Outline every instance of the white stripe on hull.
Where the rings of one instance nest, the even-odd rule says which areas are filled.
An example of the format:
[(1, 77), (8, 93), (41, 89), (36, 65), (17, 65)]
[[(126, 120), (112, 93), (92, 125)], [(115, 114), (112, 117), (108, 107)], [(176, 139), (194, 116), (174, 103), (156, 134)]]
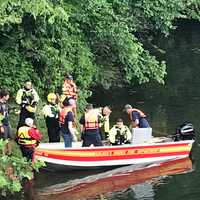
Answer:
[(130, 165), (139, 164), (144, 164), (155, 163), (165, 161), (182, 158), (187, 157), (188, 157), (188, 154), (184, 154), (186, 155), (167, 156), (158, 157), (150, 158), (142, 158), (134, 159), (118, 160), (100, 161), (71, 161), (55, 159), (40, 156), (36, 156), (36, 160), (37, 158), (40, 160), (50, 163), (60, 165), (70, 166), (79, 167), (95, 167), (114, 166)]

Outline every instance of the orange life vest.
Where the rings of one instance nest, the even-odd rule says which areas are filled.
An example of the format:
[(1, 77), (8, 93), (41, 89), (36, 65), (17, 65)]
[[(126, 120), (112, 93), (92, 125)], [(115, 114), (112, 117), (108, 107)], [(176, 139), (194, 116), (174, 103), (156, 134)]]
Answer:
[(94, 110), (92, 110), (87, 113), (85, 113), (85, 130), (98, 129), (99, 127), (98, 117), (98, 113)]
[(70, 112), (71, 111), (72, 113), (72, 108), (70, 107), (65, 107), (60, 111), (59, 116), (59, 122), (62, 124), (64, 124), (65, 120), (65, 118), (69, 111)]
[(63, 93), (67, 98), (71, 98), (69, 97), (76, 99), (77, 97), (77, 91), (76, 84), (74, 83), (68, 83), (66, 80), (63, 85), (63, 88), (62, 91), (63, 89)]
[(145, 113), (141, 111), (141, 110), (133, 108), (132, 110), (131, 108), (130, 116), (131, 122), (133, 120), (132, 117), (132, 112), (138, 112), (141, 118), (143, 118), (147, 116), (144, 114)]

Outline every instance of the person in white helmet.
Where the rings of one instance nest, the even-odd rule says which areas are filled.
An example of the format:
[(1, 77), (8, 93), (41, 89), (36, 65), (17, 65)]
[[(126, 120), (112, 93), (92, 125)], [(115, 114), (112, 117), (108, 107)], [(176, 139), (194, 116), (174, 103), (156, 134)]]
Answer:
[(17, 132), (17, 142), (20, 146), (20, 147), (23, 157), (26, 157), (28, 161), (29, 160), (33, 160), (34, 151), (35, 149), (42, 137), (42, 135), (39, 130), (35, 127), (34, 122), (32, 118), (26, 118), (25, 121), (25, 125), (19, 128)]

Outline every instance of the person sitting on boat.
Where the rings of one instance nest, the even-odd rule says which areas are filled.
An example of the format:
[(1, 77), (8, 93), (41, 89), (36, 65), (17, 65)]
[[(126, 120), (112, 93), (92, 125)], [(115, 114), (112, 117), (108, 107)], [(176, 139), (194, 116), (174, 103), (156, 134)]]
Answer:
[(100, 117), (100, 125), (99, 123), (100, 129), (100, 133), (101, 139), (105, 138), (106, 139), (108, 138), (110, 127), (109, 118), (112, 111), (110, 107), (108, 106), (103, 106), (105, 107), (95, 108), (95, 109)]
[(129, 144), (131, 140), (132, 136), (132, 135), (129, 129), (126, 125), (124, 125), (123, 121), (120, 117), (118, 120), (117, 118), (116, 124), (111, 128), (109, 132), (109, 136), (108, 138), (110, 142), (112, 145), (116, 145)]
[(72, 147), (72, 143), (73, 139), (75, 142), (77, 139), (75, 133), (75, 128), (73, 127), (74, 119), (75, 121), (74, 116), (73, 110), (76, 106), (76, 101), (73, 99), (69, 99), (69, 101), (66, 97), (65, 99), (62, 104), (63, 104), (64, 107), (62, 109), (59, 114), (59, 118), (60, 126), (61, 133), (63, 137), (65, 145), (65, 147)]
[(17, 132), (17, 142), (20, 146), (20, 147), (23, 157), (26, 157), (28, 161), (29, 160), (33, 160), (34, 151), (35, 149), (42, 137), (42, 135), (39, 130), (35, 127), (34, 122), (32, 118), (26, 118), (25, 121), (25, 125), (19, 128)]
[(125, 106), (125, 110), (127, 113), (128, 114), (129, 114), (131, 122), (131, 128), (149, 128), (150, 126), (146, 118), (146, 115), (141, 110), (134, 108), (132, 108), (132, 106), (128, 104), (126, 105)]
[(50, 144), (52, 142), (60, 142), (60, 134), (59, 117), (59, 108), (56, 102), (57, 101), (57, 97), (55, 93), (49, 93), (47, 97), (47, 99), (48, 103), (43, 107), (43, 111), (42, 109), (44, 115), (47, 129), (49, 140)]
[(81, 117), (80, 121), (81, 127), (81, 135), (83, 142), (83, 147), (87, 147), (91, 145), (97, 146), (101, 146), (103, 145), (100, 137), (99, 131), (100, 117), (98, 113), (97, 113), (95, 109), (93, 109), (93, 105), (92, 104), (88, 104), (86, 107), (86, 109), (85, 114)]

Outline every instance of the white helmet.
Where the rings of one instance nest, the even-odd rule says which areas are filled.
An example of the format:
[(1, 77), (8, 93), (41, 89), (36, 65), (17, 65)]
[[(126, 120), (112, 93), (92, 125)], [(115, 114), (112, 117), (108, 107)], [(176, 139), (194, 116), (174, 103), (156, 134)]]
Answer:
[(26, 118), (25, 120), (25, 124), (30, 127), (32, 127), (34, 122), (35, 121), (31, 118)]

